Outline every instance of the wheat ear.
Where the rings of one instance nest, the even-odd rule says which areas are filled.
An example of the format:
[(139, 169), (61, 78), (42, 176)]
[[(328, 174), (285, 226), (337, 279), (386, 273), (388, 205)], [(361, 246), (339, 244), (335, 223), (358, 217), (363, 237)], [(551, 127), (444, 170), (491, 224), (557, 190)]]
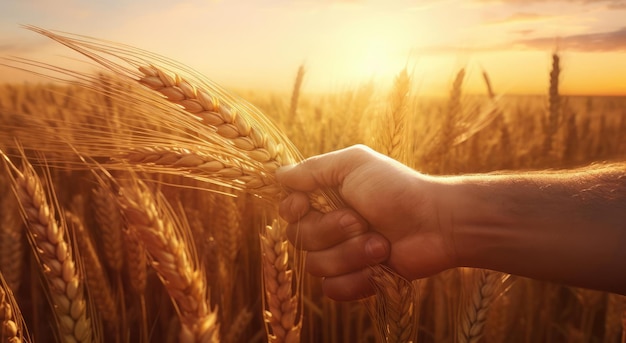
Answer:
[(235, 293), (235, 289), (238, 267), (236, 261), (243, 236), (242, 228), (240, 227), (241, 219), (241, 215), (238, 204), (238, 198), (227, 196), (222, 196), (219, 202), (219, 211), (214, 211), (213, 216), (216, 220), (214, 229), (215, 241), (218, 245), (217, 254), (218, 272), (220, 285), (221, 289), (220, 293), (221, 313), (222, 323), (230, 323), (232, 310), (235, 309), (233, 296)]
[(411, 86), (411, 79), (406, 69), (403, 69), (396, 77), (392, 91), (389, 97), (390, 108), (385, 114), (381, 127), (384, 128), (379, 135), (379, 145), (380, 152), (406, 164), (409, 163), (407, 149), (408, 139), (407, 131), (408, 119), (407, 121), (409, 103), (408, 103)]
[(31, 342), (29, 338), (24, 339), (27, 334), (25, 334), (25, 328), (23, 319), (12, 291), (4, 278), (2, 273), (0, 273), (0, 342), (15, 343), (20, 343), (24, 341)]
[(22, 161), (23, 166), (21, 171), (13, 165), (7, 156), (2, 153), (8, 169), (12, 171), (12, 183), (26, 223), (28, 237), (36, 257), (40, 263), (46, 286), (49, 293), (49, 298), (54, 311), (61, 340), (65, 342), (91, 342), (93, 337), (92, 325), (87, 315), (87, 304), (84, 294), (84, 287), (83, 280), (75, 261), (76, 256), (68, 239), (67, 229), (62, 220), (60, 224), (56, 220), (54, 207), (50, 206), (46, 192), (46, 188), (30, 163), (24, 157)]
[(264, 173), (255, 168), (232, 159), (227, 156), (216, 158), (216, 153), (207, 153), (198, 150), (192, 151), (188, 149), (164, 146), (152, 146), (132, 150), (113, 158), (129, 164), (140, 164), (146, 166), (154, 166), (164, 172), (174, 171), (175, 175), (190, 174), (213, 183), (218, 183), (218, 180), (225, 180), (222, 185), (238, 189), (244, 189), (255, 194), (277, 200), (282, 190)]
[(548, 158), (553, 151), (554, 136), (563, 120), (563, 115), (561, 103), (561, 96), (559, 92), (560, 72), (561, 74), (560, 62), (560, 58), (556, 52), (552, 54), (552, 68), (550, 72), (549, 97), (548, 112), (542, 120), (542, 125), (544, 133), (543, 150), (544, 155)]
[(70, 211), (65, 211), (65, 217), (69, 227), (74, 233), (84, 265), (86, 285), (90, 295), (94, 301), (95, 306), (104, 321), (110, 325), (114, 325), (118, 319), (118, 313), (114, 295), (109, 281), (105, 273), (105, 270), (98, 256), (90, 234), (85, 228), (82, 219)]
[(22, 275), (24, 267), (24, 258), (25, 248), (23, 243), (24, 237), (23, 225), (14, 196), (9, 192), (5, 192), (5, 194), (0, 202), (0, 208), (2, 208), (2, 216), (0, 220), (0, 270), (5, 276), (6, 281), (12, 291), (17, 292), (22, 281)]
[(301, 326), (301, 319), (298, 315), (300, 312), (298, 298), (293, 286), (293, 272), (288, 265), (288, 242), (282, 226), (276, 219), (272, 225), (268, 225), (260, 236), (261, 244), (263, 280), (266, 309), (264, 313), (265, 321), (270, 330), (268, 330), (268, 342), (284, 343), (291, 343), (300, 342)]
[(253, 317), (253, 313), (247, 308), (240, 311), (238, 315), (237, 315), (228, 329), (228, 331), (224, 338), (224, 343), (235, 343), (240, 342), (245, 329), (250, 323)]
[(177, 308), (181, 324), (180, 342), (219, 342), (219, 325), (217, 321), (217, 311), (211, 309), (208, 298), (208, 284), (203, 271), (199, 265), (192, 240), (185, 236), (173, 212), (166, 202), (162, 194), (155, 194), (142, 181), (135, 179), (134, 186), (121, 188), (119, 200), (130, 231), (134, 232), (143, 243), (152, 261), (151, 265), (156, 271)]
[(124, 261), (122, 241), (122, 235), (123, 223), (120, 210), (110, 186), (105, 179), (100, 179), (103, 181), (97, 187), (93, 189), (93, 207), (97, 224), (98, 222), (103, 247), (102, 251), (105, 257), (104, 261), (111, 270), (119, 273), (122, 269)]
[(406, 343), (411, 342), (415, 342), (417, 335), (416, 291), (412, 283), (384, 267), (380, 265), (371, 266), (371, 279), (376, 290), (376, 297), (370, 301), (375, 302), (374, 307), (374, 311), (372, 317), (376, 324), (379, 335), (379, 339), (384, 342), (401, 342)]
[[(153, 129), (138, 128), (136, 120), (127, 126), (140, 136), (134, 140), (124, 136), (124, 144), (113, 146), (111, 142), (97, 138), (80, 126), (69, 131), (82, 130), (79, 135), (82, 141), (72, 141), (77, 147), (86, 144), (84, 154), (108, 152), (102, 156), (111, 156), (130, 149), (160, 146), (174, 146), (195, 151), (208, 152), (213, 158), (228, 157), (228, 161), (219, 161), (230, 167), (237, 164), (250, 166), (265, 178), (264, 185), (275, 185), (274, 172), (278, 167), (300, 161), (302, 156), (287, 136), (256, 108), (242, 99), (235, 97), (183, 65), (151, 53), (119, 44), (109, 44), (83, 36), (73, 35), (61, 35), (38, 27), (26, 26), (31, 30), (46, 36), (82, 54), (122, 77), (119, 82), (131, 82), (144, 85), (160, 95), (156, 97), (152, 94), (132, 95), (120, 89), (110, 90), (113, 96), (125, 102), (134, 97), (143, 104), (153, 108), (154, 112), (142, 112), (152, 121), (175, 133), (164, 137), (163, 133), (156, 134)], [(329, 192), (312, 196), (312, 206), (327, 211), (340, 204), (337, 195)], [(38, 67), (78, 77), (83, 80), (90, 79), (79, 73), (35, 63)], [(242, 189), (241, 184), (247, 181), (227, 179), (222, 181), (231, 186)], [(203, 178), (204, 181), (214, 182), (214, 178)], [(277, 197), (269, 197), (269, 201), (276, 201)], [(257, 189), (243, 188), (254, 193)], [(261, 192), (260, 197), (269, 196)]]
[(475, 343), (479, 341), (483, 335), (488, 311), (491, 304), (497, 297), (501, 295), (506, 283), (509, 281), (509, 275), (498, 272), (487, 270), (472, 270), (473, 276), (472, 288), (468, 295), (468, 300), (466, 306), (462, 311), (459, 326), (457, 333), (457, 341), (460, 343)]

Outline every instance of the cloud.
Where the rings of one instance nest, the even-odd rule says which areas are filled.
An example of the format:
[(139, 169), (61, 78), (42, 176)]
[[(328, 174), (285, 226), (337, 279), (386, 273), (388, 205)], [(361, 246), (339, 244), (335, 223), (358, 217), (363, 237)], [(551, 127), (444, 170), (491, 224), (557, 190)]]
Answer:
[(596, 52), (617, 51), (626, 51), (626, 27), (615, 31), (595, 33), (574, 35), (562, 37), (545, 37), (521, 40), (516, 41), (514, 45), (534, 49), (540, 49), (544, 50), (558, 48), (563, 50), (576, 51)]
[(501, 24), (508, 24), (515, 23), (536, 21), (548, 19), (553, 18), (553, 16), (542, 15), (537, 13), (525, 12), (518, 12), (514, 13), (507, 17), (502, 19), (497, 19), (484, 22), (488, 25)]
[[(4, 42), (0, 41), (0, 56), (9, 56), (13, 55), (16, 56), (24, 54), (35, 53), (33, 52), (41, 51), (42, 47), (42, 40), (40, 39), (33, 39), (29, 40), (24, 40), (20, 42), (11, 41), (9, 42)], [(43, 41), (43, 43), (47, 45), (48, 42)]]
[(626, 0), (476, 0), (474, 1), (486, 3), (492, 2), (491, 3), (495, 2), (513, 4), (525, 4), (548, 3), (559, 3), (557, 2), (566, 3), (593, 4), (604, 3), (611, 8), (624, 8), (626, 5)]
[[(498, 51), (525, 50), (535, 50), (550, 51), (556, 48), (567, 51), (594, 52), (626, 51), (626, 27), (615, 31), (575, 35), (560, 37), (550, 36), (527, 39), (522, 39), (516, 40), (511, 43), (507, 43), (477, 46), (434, 45), (415, 49), (416, 52), (430, 55), (434, 55), (456, 53), (474, 53)], [(533, 30), (522, 30), (514, 32), (523, 35), (531, 34)]]
[(609, 10), (610, 9), (619, 10), (626, 10), (626, 1), (614, 1), (614, 2), (608, 5)]
[(514, 30), (510, 32), (516, 34), (523, 36), (527, 36), (535, 32), (535, 30), (531, 29), (523, 29), (519, 30)]

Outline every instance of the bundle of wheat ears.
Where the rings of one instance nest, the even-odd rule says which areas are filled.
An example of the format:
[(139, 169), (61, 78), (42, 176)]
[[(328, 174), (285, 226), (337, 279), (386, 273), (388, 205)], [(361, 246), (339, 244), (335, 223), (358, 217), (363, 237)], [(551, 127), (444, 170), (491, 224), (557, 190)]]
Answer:
[[(49, 309), (24, 311), (38, 318), (27, 323), (18, 317), (17, 303), (9, 301), (20, 288), (2, 285), (3, 337), (12, 342), (53, 340), (64, 342), (120, 341), (161, 341), (165, 335), (178, 342), (236, 342), (243, 338), (246, 326), (252, 327), (254, 303), (243, 304), (237, 287), (262, 288), (261, 308), (265, 334), (245, 334), (245, 340), (266, 340), (272, 342), (300, 342), (306, 313), (303, 294), (302, 253), (289, 246), (276, 206), (285, 191), (275, 182), (274, 173), (278, 167), (299, 162), (303, 157), (285, 135), (257, 109), (181, 65), (143, 50), (75, 35), (61, 34), (29, 26), (31, 30), (46, 36), (90, 58), (110, 73), (87, 74), (31, 60), (11, 59), (12, 66), (40, 72), (53, 79), (61, 79), (76, 90), (75, 104), (56, 104), (54, 98), (39, 107), (36, 102), (9, 113), (10, 119), (1, 124), (9, 135), (2, 141), (5, 170), (31, 246), (42, 281), (42, 298), (48, 299)], [(414, 340), (415, 294), (411, 285), (381, 266), (373, 266), (379, 297), (375, 312), (379, 341), (406, 342)], [(241, 284), (235, 271), (242, 248), (241, 237), (252, 232), (240, 232), (244, 220), (255, 226), (260, 257), (260, 273), (261, 285)], [(212, 198), (214, 209), (206, 209), (212, 216), (226, 218), (202, 223), (206, 215), (196, 213), (197, 227), (193, 227), (183, 193), (171, 191), (174, 187), (208, 190), (202, 198)], [(313, 207), (326, 212), (342, 206), (340, 198), (330, 190), (310, 196)], [(68, 199), (61, 199), (59, 187), (92, 187), (91, 193), (78, 191)], [(68, 184), (56, 178), (65, 172), (86, 179)], [(171, 302), (167, 311), (159, 308), (165, 293)], [(157, 293), (153, 278), (160, 280), (163, 291)], [(85, 89), (99, 99), (81, 96)], [(164, 312), (158, 316), (149, 312), (156, 308)], [(14, 282), (28, 288), (17, 275)], [(204, 229), (213, 223), (224, 227)], [(122, 104), (123, 112), (110, 103)], [(2, 275), (9, 273), (2, 264)]]

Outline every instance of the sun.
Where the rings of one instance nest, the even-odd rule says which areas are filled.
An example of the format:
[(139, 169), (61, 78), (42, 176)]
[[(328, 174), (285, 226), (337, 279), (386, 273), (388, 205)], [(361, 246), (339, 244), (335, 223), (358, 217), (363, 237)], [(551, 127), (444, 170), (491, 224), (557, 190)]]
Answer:
[(375, 38), (367, 42), (364, 47), (361, 59), (356, 65), (358, 72), (364, 76), (381, 76), (381, 74), (385, 74), (394, 63), (391, 54), (392, 46), (391, 42), (385, 40), (381, 37), (379, 38)]
[(387, 35), (364, 35), (361, 39), (355, 40), (349, 49), (345, 63), (346, 68), (345, 73), (350, 79), (361, 81), (370, 80), (385, 81), (391, 79), (406, 66), (407, 56), (403, 56), (399, 51), (404, 50), (401, 45), (401, 41), (395, 40), (391, 37)]

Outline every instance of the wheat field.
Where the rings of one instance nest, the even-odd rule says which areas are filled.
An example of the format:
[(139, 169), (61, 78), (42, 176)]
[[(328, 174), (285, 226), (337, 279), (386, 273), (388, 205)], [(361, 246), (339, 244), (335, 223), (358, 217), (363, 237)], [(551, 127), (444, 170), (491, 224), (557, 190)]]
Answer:
[[(536, 342), (625, 342), (626, 302), (622, 296), (537, 281), (490, 271), (459, 268), (411, 283), (378, 266), (373, 273), (378, 295), (360, 302), (336, 302), (322, 296), (319, 280), (303, 272), (303, 254), (288, 243), (276, 204), (285, 193), (274, 181), (274, 170), (310, 156), (357, 144), (366, 144), (422, 172), (443, 175), (511, 170), (560, 169), (626, 158), (626, 97), (570, 97), (559, 94), (559, 60), (556, 54), (545, 63), (553, 70), (545, 95), (526, 96), (501, 95), (490, 85), (488, 71), (481, 71), (485, 82), (484, 95), (464, 94), (465, 69), (457, 70), (447, 98), (421, 97), (408, 70), (399, 70), (391, 89), (380, 89), (372, 82), (343, 91), (312, 95), (302, 91), (306, 65), (294, 72), (294, 88), (284, 94), (244, 93), (245, 100), (178, 63), (136, 48), (29, 27), (92, 60), (99, 67), (89, 74), (32, 60), (6, 59), (6, 65), (46, 75), (40, 84), (0, 84), (0, 148), (2, 152), (0, 250), (0, 296), (1, 342)], [(325, 212), (343, 205), (332, 191), (311, 195), (312, 205)]]

